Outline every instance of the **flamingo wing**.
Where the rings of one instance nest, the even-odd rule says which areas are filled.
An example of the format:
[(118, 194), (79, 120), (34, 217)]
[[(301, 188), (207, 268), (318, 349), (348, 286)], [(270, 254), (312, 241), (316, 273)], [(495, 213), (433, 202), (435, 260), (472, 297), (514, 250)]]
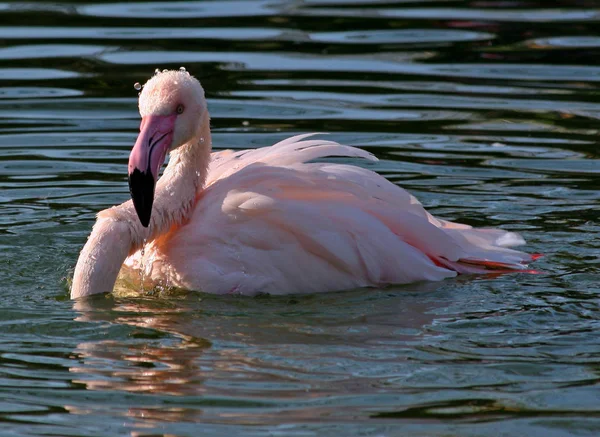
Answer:
[(246, 294), (261, 292), (277, 294), (318, 292), (423, 280), (440, 280), (461, 273), (485, 271), (489, 269), (522, 269), (531, 256), (505, 247), (523, 242), (518, 235), (500, 230), (477, 229), (437, 219), (427, 212), (414, 196), (370, 170), (350, 165), (307, 161), (332, 156), (358, 157), (373, 160), (377, 159), (366, 151), (319, 139), (306, 140), (307, 135), (299, 135), (267, 148), (234, 152), (226, 151), (213, 153), (205, 189), (199, 192), (195, 208), (188, 222), (157, 240), (153, 246), (158, 259), (173, 272), (173, 284), (213, 293), (232, 292)]

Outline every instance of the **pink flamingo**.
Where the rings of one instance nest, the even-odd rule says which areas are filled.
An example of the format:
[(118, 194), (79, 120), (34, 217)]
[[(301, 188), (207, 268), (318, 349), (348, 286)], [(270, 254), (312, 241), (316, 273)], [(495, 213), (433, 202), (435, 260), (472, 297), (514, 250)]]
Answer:
[[(139, 135), (129, 158), (129, 182), (132, 201), (101, 211), (76, 265), (71, 292), (71, 298), (112, 291), (122, 264), (138, 269), (143, 264), (147, 279), (156, 284), (164, 284), (211, 293), (234, 293), (250, 295), (262, 292), (274, 294), (311, 293), (426, 280), (436, 281), (463, 273), (483, 273), (527, 270), (527, 263), (538, 257), (507, 248), (525, 242), (518, 234), (497, 229), (479, 229), (438, 219), (427, 213), (416, 198), (372, 171), (349, 165), (306, 162), (329, 156), (343, 156), (377, 160), (371, 153), (322, 139), (306, 139), (310, 134), (291, 137), (272, 146), (253, 150), (211, 152), (211, 137), (206, 100), (200, 82), (183, 70), (158, 73), (145, 84), (139, 99), (139, 108), (142, 118)], [(169, 151), (171, 159), (161, 178), (158, 173)]]

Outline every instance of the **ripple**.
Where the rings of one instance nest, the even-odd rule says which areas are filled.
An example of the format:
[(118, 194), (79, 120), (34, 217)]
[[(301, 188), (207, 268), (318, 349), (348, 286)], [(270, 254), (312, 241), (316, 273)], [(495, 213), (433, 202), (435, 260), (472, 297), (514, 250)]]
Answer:
[(61, 88), (39, 87), (0, 87), (0, 99), (24, 99), (47, 98), (67, 97), (71, 97), (83, 95), (82, 91), (74, 89)]
[(524, 42), (523, 44), (530, 47), (538, 49), (575, 49), (596, 48), (600, 48), (600, 37), (590, 36), (563, 36), (559, 37), (553, 37), (533, 39)]
[(2, 118), (12, 118), (17, 117), (22, 120), (33, 119), (60, 120), (113, 119), (122, 120), (128, 118), (137, 118), (136, 103), (134, 99), (120, 98), (109, 99), (105, 98), (63, 98), (59, 100), (48, 99), (10, 100), (0, 101), (0, 113)]
[(268, 102), (226, 99), (220, 99), (211, 104), (211, 109), (215, 117), (243, 119), (271, 119), (276, 118), (284, 120), (305, 119), (373, 120), (377, 121), (394, 120), (422, 120), (470, 120), (476, 118), (467, 112), (431, 110), (420, 110), (402, 111), (398, 109), (392, 110), (382, 110), (345, 106), (338, 103), (330, 103), (325, 99), (316, 99), (303, 101), (298, 98), (296, 102), (290, 101)]
[(25, 174), (42, 175), (63, 175), (67, 173), (80, 172), (85, 171), (99, 173), (110, 173), (114, 174), (120, 172), (125, 175), (122, 165), (111, 164), (109, 165), (104, 164), (80, 163), (71, 161), (57, 160), (50, 160), (29, 159), (25, 160), (5, 160), (0, 163), (0, 169), (4, 176), (15, 176), (20, 177)]
[(125, 144), (133, 144), (132, 142), (135, 138), (135, 132), (127, 133), (104, 131), (99, 131), (95, 132), (70, 132), (68, 136), (63, 133), (52, 133), (46, 132), (42, 133), (22, 132), (14, 134), (6, 134), (0, 135), (0, 148), (5, 150), (10, 149), (22, 149), (26, 150), (33, 146), (37, 148), (44, 147), (54, 148), (77, 147), (86, 147), (91, 150), (98, 149), (100, 145), (104, 148), (110, 148)]
[(0, 49), (0, 60), (36, 59), (49, 58), (71, 57), (90, 56), (95, 56), (114, 49), (102, 46), (81, 45), (71, 44), (48, 44), (44, 45), (24, 45), (7, 47)]
[(238, 1), (224, 0), (222, 1), (170, 1), (167, 7), (164, 2), (146, 3), (133, 2), (129, 3), (112, 3), (80, 6), (76, 9), (80, 15), (100, 17), (110, 17), (144, 19), (144, 18), (177, 19), (205, 18), (214, 17), (234, 17), (267, 16), (273, 14), (273, 8), (280, 2), (264, 1)]
[(232, 52), (192, 52), (162, 51), (137, 51), (101, 54), (101, 59), (110, 63), (125, 65), (142, 65), (196, 63), (223, 63), (222, 68), (229, 70), (282, 71), (296, 72), (307, 71), (315, 71), (379, 73), (399, 73), (403, 74), (474, 78), (479, 79), (565, 81), (579, 81), (600, 82), (600, 67), (592, 66), (549, 65), (533, 64), (437, 64), (433, 63), (421, 64), (409, 62), (420, 55), (403, 54), (368, 56), (324, 56), (293, 54), (275, 54)]
[(313, 88), (317, 86), (331, 89), (340, 88), (369, 88), (389, 90), (401, 90), (424, 91), (447, 93), (476, 94), (532, 95), (542, 94), (555, 95), (564, 95), (573, 94), (573, 90), (561, 88), (545, 88), (539, 87), (531, 88), (523, 86), (475, 85), (449, 81), (422, 81), (418, 80), (406, 81), (364, 80), (341, 80), (313, 79), (309, 80), (301, 79), (258, 79), (249, 81), (253, 84), (267, 87), (271, 89), (275, 87), (280, 88), (289, 88), (308, 87)]
[(12, 27), (0, 27), (0, 38), (7, 39), (59, 39), (74, 40), (78, 39), (111, 40), (119, 41), (124, 40), (173, 39), (208, 39), (231, 40), (254, 40), (291, 38), (295, 33), (287, 30), (270, 28), (237, 28), (233, 27), (227, 28), (209, 28), (205, 27), (199, 28), (164, 27), (136, 27), (132, 28), (114, 27), (38, 27), (34, 26)]
[(125, 65), (154, 65), (158, 63), (223, 63), (222, 68), (233, 70), (264, 70), (268, 64), (271, 71), (305, 71), (386, 72), (397, 72), (402, 61), (407, 61), (419, 56), (414, 54), (398, 54), (394, 56), (395, 61), (381, 61), (372, 58), (360, 56), (325, 56), (294, 54), (283, 53), (279, 54), (239, 52), (188, 52), (166, 51), (137, 51), (104, 54), (101, 58), (106, 62)]
[(34, 80), (57, 79), (67, 79), (83, 76), (76, 72), (56, 69), (44, 68), (0, 68), (0, 80)]
[(314, 41), (336, 43), (361, 44), (405, 44), (450, 43), (468, 41), (475, 41), (486, 40), (496, 38), (493, 34), (480, 32), (443, 29), (400, 29), (398, 30), (383, 30), (361, 31), (335, 32), (318, 32), (310, 34), (310, 39)]
[(392, 9), (386, 8), (351, 8), (329, 9), (324, 8), (305, 10), (300, 12), (308, 15), (331, 16), (381, 18), (421, 19), (434, 20), (462, 20), (504, 22), (545, 23), (577, 22), (596, 21), (600, 16), (600, 9), (576, 9), (572, 8), (552, 9), (506, 9), (498, 7), (484, 9), (472, 8), (434, 8), (405, 7)]
[(517, 160), (499, 159), (487, 161), (487, 165), (497, 167), (512, 168), (516, 168), (529, 170), (533, 170), (545, 173), (558, 173), (581, 174), (586, 174), (595, 175), (600, 173), (600, 160), (587, 159), (585, 160), (559, 160), (537, 159)]
[(373, 94), (321, 92), (301, 91), (240, 91), (232, 93), (234, 95), (257, 98), (262, 97), (279, 100), (294, 101), (300, 104), (314, 102), (339, 107), (350, 104), (357, 107), (373, 106), (384, 107), (415, 107), (448, 108), (481, 109), (497, 109), (531, 111), (551, 111), (558, 110), (562, 112), (596, 111), (600, 112), (600, 104), (572, 101), (561, 101), (559, 106), (555, 100), (529, 99), (518, 99), (503, 97), (494, 98), (490, 97), (458, 96), (439, 94), (428, 94), (424, 93), (416, 94), (387, 94), (383, 95)]

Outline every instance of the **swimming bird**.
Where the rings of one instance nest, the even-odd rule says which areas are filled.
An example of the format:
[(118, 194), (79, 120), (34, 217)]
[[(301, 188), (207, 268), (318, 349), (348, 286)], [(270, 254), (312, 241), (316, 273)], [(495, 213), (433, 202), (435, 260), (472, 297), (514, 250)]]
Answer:
[[(156, 73), (144, 86), (139, 98), (140, 132), (130, 154), (128, 168), (131, 200), (100, 212), (76, 265), (71, 290), (71, 298), (112, 291), (122, 266), (144, 270), (146, 279), (157, 285), (163, 284), (211, 293), (252, 295), (263, 292), (273, 294), (311, 293), (423, 281), (437, 281), (464, 273), (483, 273), (527, 270), (527, 264), (537, 257), (508, 247), (525, 243), (518, 234), (498, 229), (481, 229), (436, 218), (427, 212), (415, 197), (375, 172), (353, 165), (314, 161), (324, 157), (338, 156), (376, 160), (374, 156), (366, 151), (327, 140), (310, 138), (311, 134), (294, 136), (269, 147), (237, 151), (228, 150), (211, 153), (210, 119), (203, 89), (198, 81), (184, 69)], [(170, 158), (162, 176), (159, 172), (169, 152)]]

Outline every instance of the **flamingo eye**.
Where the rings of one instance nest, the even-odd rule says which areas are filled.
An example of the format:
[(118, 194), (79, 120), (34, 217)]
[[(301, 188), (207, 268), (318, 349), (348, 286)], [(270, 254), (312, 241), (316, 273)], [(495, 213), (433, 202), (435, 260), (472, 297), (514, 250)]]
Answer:
[(184, 111), (184, 106), (181, 104), (179, 104), (176, 109), (177, 114), (182, 114)]

